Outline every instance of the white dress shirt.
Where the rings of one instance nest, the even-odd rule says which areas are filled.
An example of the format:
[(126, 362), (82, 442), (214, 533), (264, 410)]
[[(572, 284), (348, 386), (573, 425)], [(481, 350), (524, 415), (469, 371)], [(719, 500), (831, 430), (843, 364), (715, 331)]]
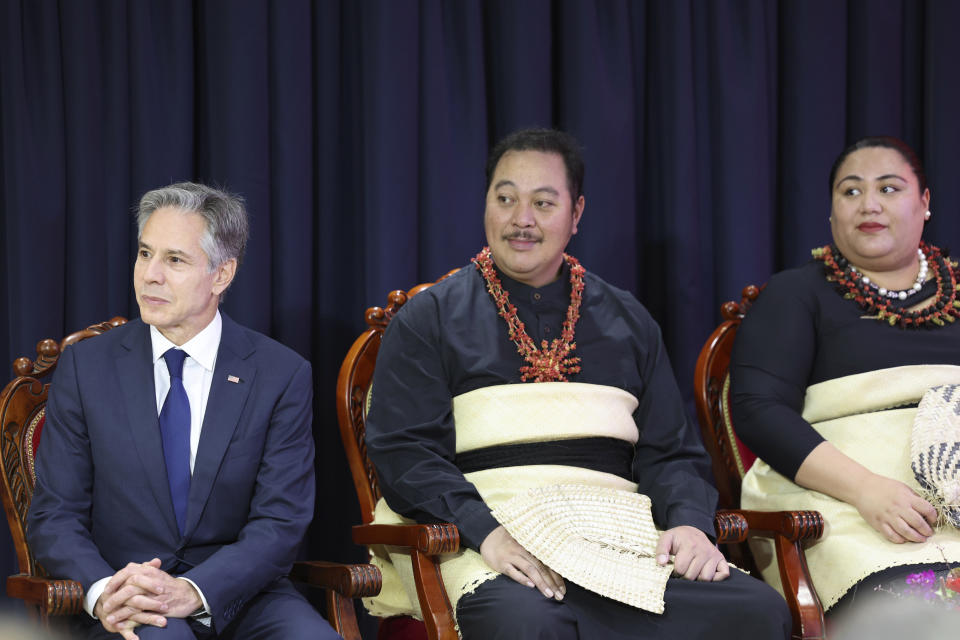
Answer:
[[(183, 384), (189, 401), (191, 413), (190, 438), (190, 468), (192, 473), (194, 466), (203, 420), (211, 386), (222, 330), (222, 321), (218, 311), (213, 320), (199, 333), (179, 348), (186, 352), (188, 356), (184, 361), (182, 376)], [(158, 417), (170, 387), (170, 376), (163, 354), (175, 345), (162, 335), (156, 327), (151, 326), (150, 330), (152, 343), (156, 400)]]
[[(170, 376), (163, 354), (171, 348), (180, 348), (187, 353), (182, 370), (183, 384), (189, 401), (191, 418), (190, 431), (190, 468), (193, 472), (205, 411), (213, 377), (222, 331), (222, 320), (218, 310), (213, 320), (195, 336), (179, 347), (163, 336), (156, 327), (150, 326), (155, 391), (158, 417), (170, 387)], [(84, 598), (84, 609), (95, 618), (93, 611), (97, 601), (112, 576), (108, 576), (93, 583)], [(203, 594), (195, 583), (187, 578), (181, 578), (191, 583), (197, 591), (203, 603), (204, 611), (209, 615), (209, 606)], [(142, 563), (151, 559), (143, 558)]]

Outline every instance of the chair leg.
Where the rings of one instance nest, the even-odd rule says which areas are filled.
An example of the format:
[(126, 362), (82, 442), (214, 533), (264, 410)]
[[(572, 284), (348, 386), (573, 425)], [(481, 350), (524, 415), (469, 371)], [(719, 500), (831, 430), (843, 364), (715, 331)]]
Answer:
[(782, 536), (774, 537), (777, 558), (781, 575), (781, 583), (785, 589), (792, 585), (796, 585), (795, 602), (788, 600), (794, 622), (791, 637), (795, 640), (820, 640), (825, 638), (825, 625), (822, 607), (817, 594), (807, 579), (809, 574), (800, 541), (791, 541)]
[(346, 640), (362, 640), (359, 630), (352, 599), (345, 598), (332, 589), (327, 589), (325, 600), (328, 620), (335, 631), (341, 635)]
[(428, 636), (432, 640), (458, 640), (452, 608), (444, 586), (438, 563), (435, 558), (412, 549), (410, 553), (415, 582), (418, 588), (418, 595)]

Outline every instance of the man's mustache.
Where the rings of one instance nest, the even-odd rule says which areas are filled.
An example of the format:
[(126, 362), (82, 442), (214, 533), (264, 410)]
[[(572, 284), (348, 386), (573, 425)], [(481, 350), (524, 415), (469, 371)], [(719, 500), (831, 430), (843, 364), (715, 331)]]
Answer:
[(543, 239), (539, 236), (535, 234), (526, 231), (519, 231), (504, 236), (504, 240), (508, 241), (513, 240), (540, 242)]

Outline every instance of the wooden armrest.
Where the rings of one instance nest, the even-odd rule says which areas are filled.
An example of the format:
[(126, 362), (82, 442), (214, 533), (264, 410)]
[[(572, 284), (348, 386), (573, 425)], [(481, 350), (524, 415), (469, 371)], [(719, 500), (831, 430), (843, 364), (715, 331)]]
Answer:
[(325, 601), (327, 618), (334, 630), (347, 640), (361, 640), (355, 612), (353, 599), (359, 597), (370, 597), (379, 594), (382, 584), (382, 578), (379, 568), (369, 564), (343, 564), (320, 561), (300, 561), (293, 564), (290, 573), (291, 579), (314, 586), (326, 589)]
[(369, 564), (343, 564), (320, 561), (302, 561), (294, 563), (289, 576), (294, 580), (318, 587), (332, 589), (344, 597), (350, 598), (375, 596), (379, 593), (382, 585), (382, 578), (379, 568)]
[(747, 520), (750, 535), (772, 538), (784, 596), (791, 611), (793, 619), (792, 638), (810, 640), (824, 638), (825, 628), (823, 609), (810, 576), (803, 548), (804, 542), (821, 538), (824, 530), (824, 520), (818, 511), (783, 511), (771, 512), (739, 510), (735, 512)]
[(39, 608), (40, 612), (45, 615), (73, 615), (83, 612), (83, 589), (80, 583), (70, 580), (60, 580), (23, 574), (8, 576), (6, 588), (7, 595), (24, 601)]
[(822, 515), (816, 511), (770, 511), (735, 510), (730, 513), (736, 513), (744, 517), (748, 525), (750, 534), (765, 537), (782, 536), (791, 542), (811, 540), (816, 540), (823, 536), (824, 524)]
[(358, 525), (353, 527), (353, 539), (355, 543), (365, 545), (374, 545), (378, 544), (409, 547), (423, 554), (431, 556), (457, 552), (459, 548), (459, 532), (454, 524), (446, 523), (442, 524), (382, 525)]
[(716, 512), (714, 521), (717, 543), (722, 544), (738, 543), (743, 542), (747, 539), (748, 529), (748, 522), (741, 512), (726, 510), (722, 510)]
[(452, 608), (444, 586), (437, 556), (458, 551), (459, 547), (459, 532), (454, 524), (438, 524), (388, 525), (360, 525), (352, 527), (354, 543), (366, 545), (388, 545), (408, 548), (419, 603), (428, 637), (440, 640), (458, 640)]

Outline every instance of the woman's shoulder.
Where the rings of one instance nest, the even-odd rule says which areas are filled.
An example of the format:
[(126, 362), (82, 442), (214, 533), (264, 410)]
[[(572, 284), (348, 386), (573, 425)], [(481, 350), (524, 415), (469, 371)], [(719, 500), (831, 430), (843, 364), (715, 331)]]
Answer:
[(782, 271), (773, 275), (763, 289), (758, 300), (762, 300), (782, 302), (791, 301), (806, 301), (811, 304), (822, 292), (830, 290), (830, 285), (826, 280), (823, 263), (815, 259), (811, 259), (803, 265)]

